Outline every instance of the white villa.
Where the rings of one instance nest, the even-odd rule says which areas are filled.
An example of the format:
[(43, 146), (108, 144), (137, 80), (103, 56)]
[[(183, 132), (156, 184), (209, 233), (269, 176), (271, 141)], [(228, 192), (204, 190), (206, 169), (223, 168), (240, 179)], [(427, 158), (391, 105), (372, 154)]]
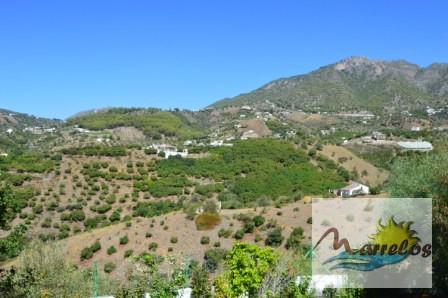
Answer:
[(369, 187), (362, 184), (358, 182), (352, 181), (350, 181), (350, 184), (344, 187), (343, 188), (330, 190), (330, 192), (335, 194), (340, 197), (351, 196), (357, 195), (360, 194), (369, 194), (370, 189), (369, 188)]

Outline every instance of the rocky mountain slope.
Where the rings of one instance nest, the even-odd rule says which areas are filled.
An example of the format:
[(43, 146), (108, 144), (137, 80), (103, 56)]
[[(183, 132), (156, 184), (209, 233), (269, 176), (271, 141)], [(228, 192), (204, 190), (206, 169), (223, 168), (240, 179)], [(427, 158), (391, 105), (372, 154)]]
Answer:
[(428, 106), (440, 107), (448, 102), (448, 63), (434, 63), (427, 67), (422, 67), (403, 60), (392, 61), (374, 60), (364, 57), (351, 57), (333, 64), (322, 67), (308, 74), (301, 75), (275, 80), (251, 92), (231, 98), (227, 98), (214, 103), (210, 107), (220, 108), (229, 106), (256, 105), (268, 103), (294, 110), (337, 112), (341, 111), (368, 110), (378, 114), (400, 112), (404, 110), (422, 110)]

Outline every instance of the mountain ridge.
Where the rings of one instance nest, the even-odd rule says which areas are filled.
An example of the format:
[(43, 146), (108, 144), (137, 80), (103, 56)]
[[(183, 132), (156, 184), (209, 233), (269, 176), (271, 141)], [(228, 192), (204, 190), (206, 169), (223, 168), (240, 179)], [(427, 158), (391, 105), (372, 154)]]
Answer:
[(389, 112), (390, 108), (396, 106), (400, 109), (420, 109), (429, 104), (440, 99), (445, 103), (448, 98), (448, 63), (434, 62), (425, 68), (402, 59), (398, 60), (375, 60), (362, 56), (353, 56), (341, 60), (335, 63), (323, 66), (309, 73), (273, 80), (250, 92), (241, 94), (235, 97), (222, 99), (208, 106), (218, 108), (242, 105), (258, 104), (267, 101), (286, 108), (293, 106), (298, 109), (313, 111), (319, 110), (331, 112), (336, 112), (350, 108), (356, 110), (362, 109), (367, 106), (371, 110), (378, 113)]

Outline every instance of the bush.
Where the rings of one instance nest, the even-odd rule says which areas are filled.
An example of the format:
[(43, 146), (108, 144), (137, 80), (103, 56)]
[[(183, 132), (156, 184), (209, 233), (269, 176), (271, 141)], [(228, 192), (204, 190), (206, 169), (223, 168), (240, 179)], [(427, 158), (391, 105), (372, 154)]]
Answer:
[(232, 235), (232, 231), (231, 229), (227, 229), (221, 228), (218, 232), (218, 237), (221, 237), (228, 238)]
[(272, 247), (279, 247), (282, 243), (284, 239), (284, 238), (282, 235), (282, 231), (280, 227), (277, 227), (267, 235), (267, 237), (265, 241), (265, 244)]
[(152, 237), (152, 233), (150, 232), (146, 232), (146, 238), (148, 238)]
[(158, 244), (156, 242), (152, 242), (148, 245), (148, 249), (154, 251), (156, 251), (157, 247), (158, 249)]
[(124, 245), (128, 243), (129, 241), (129, 239), (127, 235), (124, 236), (119, 239), (119, 243), (122, 245)]
[(309, 217), (306, 222), (309, 224), (312, 224), (312, 217)]
[(73, 221), (79, 221), (77, 222), (84, 221), (86, 217), (84, 211), (80, 210), (75, 210), (73, 211), (72, 211), (70, 215), (71, 219), (75, 220)]
[(301, 241), (305, 238), (303, 234), (304, 231), (303, 228), (299, 227), (296, 228), (295, 227), (291, 233), (290, 237), (289, 237), (285, 246), (288, 249), (294, 249), (296, 250), (300, 248), (301, 246)]
[(375, 195), (379, 194), (381, 192), (381, 188), (377, 186), (375, 187), (371, 187), (370, 190), (370, 194)]
[(107, 204), (106, 204), (96, 207), (96, 211), (101, 214), (103, 214), (107, 212), (111, 209), (111, 205)]
[(113, 245), (109, 247), (107, 251), (107, 254), (110, 255), (117, 252), (117, 248), (116, 250), (115, 245), (114, 247)]
[(243, 228), (246, 234), (247, 233), (252, 233), (254, 231), (255, 227), (255, 223), (253, 221), (249, 221), (244, 223)]
[(67, 238), (69, 236), (69, 232), (66, 230), (61, 231), (58, 235), (58, 240), (61, 240)]
[(209, 236), (202, 236), (200, 240), (200, 243), (204, 245), (207, 244), (211, 243), (210, 242), (210, 240)]
[(89, 259), (93, 257), (93, 252), (91, 248), (92, 247), (86, 247), (81, 251), (80, 258), (82, 260)]
[(219, 247), (221, 246), (221, 242), (219, 241), (215, 242), (214, 242), (213, 246), (218, 248)]
[(208, 213), (209, 212), (205, 212), (203, 213), (198, 215), (195, 220), (197, 230), (201, 231), (206, 230), (210, 230), (212, 229), (221, 222), (221, 218), (218, 214)]
[(92, 251), (95, 252), (99, 251), (101, 249), (101, 245), (99, 241), (100, 240), (96, 240), (92, 246), (91, 247)]
[(71, 215), (66, 213), (62, 214), (60, 216), (61, 221), (69, 221), (71, 219)]
[(110, 221), (113, 222), (120, 221), (121, 217), (120, 212), (118, 210), (114, 210), (110, 217), (109, 218)]
[(125, 250), (124, 254), (124, 258), (128, 258), (128, 257), (132, 256), (132, 255), (134, 251), (133, 249), (129, 249)]
[(39, 204), (35, 205), (32, 209), (33, 213), (37, 214), (41, 214), (43, 211), (43, 206), (44, 205)]
[(244, 237), (245, 231), (244, 229), (240, 229), (236, 231), (233, 236), (235, 239), (240, 240)]
[(266, 219), (262, 216), (260, 215), (256, 215), (258, 216), (253, 217), (252, 221), (253, 221), (256, 227), (258, 227), (264, 224), (265, 220)]
[(107, 273), (111, 273), (112, 271), (116, 269), (116, 264), (112, 262), (107, 262), (109, 263), (105, 263), (104, 267), (104, 271)]
[(170, 240), (170, 242), (174, 244), (178, 242), (178, 238), (174, 236), (172, 236)]

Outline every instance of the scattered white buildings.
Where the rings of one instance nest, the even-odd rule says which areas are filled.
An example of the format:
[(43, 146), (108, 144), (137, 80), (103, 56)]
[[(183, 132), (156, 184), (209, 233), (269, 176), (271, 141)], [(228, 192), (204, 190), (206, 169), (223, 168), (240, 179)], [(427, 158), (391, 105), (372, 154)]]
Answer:
[(157, 150), (157, 153), (164, 152), (165, 156), (166, 159), (170, 157), (171, 156), (176, 156), (178, 155), (185, 158), (188, 154), (188, 150), (186, 149), (185, 149), (182, 151), (178, 151), (177, 147), (170, 145), (164, 144), (156, 145), (158, 144), (153, 144), (150, 146), (149, 147)]
[(35, 127), (27, 127), (23, 129), (23, 132), (30, 132), (34, 134), (52, 133), (56, 132), (56, 128), (52, 127), (53, 128)]

